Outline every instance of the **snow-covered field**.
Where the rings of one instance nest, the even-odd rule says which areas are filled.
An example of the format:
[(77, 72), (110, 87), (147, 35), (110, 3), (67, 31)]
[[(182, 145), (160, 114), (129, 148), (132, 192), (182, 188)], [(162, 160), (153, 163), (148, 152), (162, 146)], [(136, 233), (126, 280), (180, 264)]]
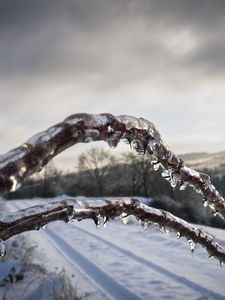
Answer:
[[(38, 246), (35, 259), (36, 263), (43, 264), (49, 271), (59, 270), (63, 268), (70, 277), (73, 285), (77, 287), (80, 293), (90, 293), (88, 299), (98, 300), (105, 299), (180, 299), (225, 299), (225, 269), (220, 267), (219, 262), (212, 258), (209, 259), (205, 250), (198, 245), (192, 255), (186, 240), (182, 238), (177, 240), (174, 233), (164, 234), (160, 233), (158, 229), (152, 226), (145, 231), (139, 224), (133, 223), (125, 225), (119, 220), (108, 222), (105, 229), (102, 225), (98, 230), (92, 221), (73, 222), (68, 224), (61, 222), (52, 223), (44, 230), (30, 232), (25, 234), (30, 241)], [(37, 199), (33, 200), (15, 200), (7, 203), (8, 210), (13, 211), (33, 205), (40, 204), (44, 199)], [(219, 240), (225, 241), (225, 231), (217, 229), (203, 228), (216, 235)], [(37, 300), (33, 297), (26, 294), (27, 299)]]

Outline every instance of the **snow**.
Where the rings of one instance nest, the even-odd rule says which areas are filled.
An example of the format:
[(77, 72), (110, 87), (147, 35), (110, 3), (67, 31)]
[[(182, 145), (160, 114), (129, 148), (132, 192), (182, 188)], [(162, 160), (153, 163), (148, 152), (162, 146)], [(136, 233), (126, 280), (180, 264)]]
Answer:
[[(63, 268), (71, 278), (72, 284), (77, 286), (81, 293), (90, 292), (88, 299), (94, 300), (109, 299), (209, 299), (225, 299), (225, 291), (224, 280), (225, 270), (219, 266), (219, 262), (212, 258), (208, 258), (206, 251), (196, 244), (193, 254), (185, 238), (181, 238), (177, 241), (175, 233), (163, 234), (154, 226), (149, 226), (145, 232), (139, 224), (133, 223), (125, 226), (119, 218), (108, 222), (105, 229), (102, 225), (98, 230), (91, 220), (79, 222), (75, 221), (67, 224), (60, 222), (51, 223), (45, 230), (26, 233), (27, 238), (38, 246), (35, 262), (43, 264), (49, 271)], [(12, 211), (43, 203), (51, 199), (33, 199), (31, 200), (16, 200), (7, 202), (8, 210)], [(214, 234), (219, 240), (225, 243), (225, 230), (204, 227), (210, 234)], [(55, 198), (50, 201), (56, 201), (60, 198)], [(33, 298), (23, 298), (29, 300)], [(0, 272), (2, 274), (3, 267)]]

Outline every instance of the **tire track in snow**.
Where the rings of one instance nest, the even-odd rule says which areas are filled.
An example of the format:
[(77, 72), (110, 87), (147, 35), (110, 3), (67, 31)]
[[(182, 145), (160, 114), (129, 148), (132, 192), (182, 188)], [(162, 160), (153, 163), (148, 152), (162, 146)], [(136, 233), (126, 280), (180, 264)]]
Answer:
[(176, 274), (152, 262), (137, 255), (130, 251), (125, 249), (90, 232), (73, 224), (67, 224), (70, 226), (74, 227), (79, 231), (92, 237), (106, 244), (112, 248), (116, 250), (122, 254), (134, 260), (139, 263), (143, 264), (143, 265), (148, 267), (153, 270), (158, 272), (172, 279), (181, 284), (186, 286), (191, 289), (205, 295), (213, 297), (213, 299), (224, 300), (225, 298), (225, 297), (196, 283), (183, 277)]
[(51, 239), (52, 239), (58, 249), (65, 258), (69, 257), (71, 263), (77, 265), (85, 272), (85, 276), (89, 277), (93, 281), (100, 287), (103, 292), (110, 296), (111, 299), (126, 300), (140, 300), (143, 299), (121, 285), (115, 280), (103, 271), (93, 263), (87, 259), (76, 250), (62, 238), (51, 229), (46, 229), (45, 234)]
[[(75, 268), (79, 267), (79, 269), (83, 271), (84, 275), (99, 288), (100, 288), (103, 293), (107, 295), (107, 299), (126, 300), (141, 300), (143, 299), (124, 287), (111, 277), (103, 271), (93, 263), (87, 259), (80, 253), (70, 245), (60, 236), (51, 229), (47, 228), (44, 233), (61, 254), (66, 259), (75, 266)], [(18, 203), (13, 203), (13, 206), (17, 209), (22, 209), (21, 205), (18, 205)]]
[[(110, 280), (114, 282), (115, 286), (112, 288), (112, 292), (117, 291), (117, 284), (123, 289), (132, 294), (134, 298), (130, 296), (128, 298), (124, 297), (119, 298), (113, 296), (113, 299), (127, 299), (131, 300), (136, 299), (142, 299), (131, 292), (118, 283), (95, 265), (84, 257), (57, 234), (53, 231), (49, 229), (45, 231), (47, 235), (51, 231), (52, 236), (54, 235), (58, 242), (57, 242), (52, 238), (55, 242), (56, 246), (61, 249), (61, 253), (65, 256), (67, 256), (67, 250), (71, 250), (70, 254), (73, 252), (77, 259), (74, 262), (73, 255), (68, 255), (69, 258), (84, 271), (86, 275), (98, 285), (103, 291), (108, 292), (108, 287), (111, 291), (110, 284)], [(130, 251), (125, 249), (90, 232), (73, 224), (67, 224), (74, 228), (74, 227), (81, 232), (90, 236), (106, 244), (115, 250), (135, 261), (142, 264), (147, 267), (161, 274), (166, 276), (171, 279), (199, 293), (212, 297), (216, 300), (224, 300), (225, 297), (217, 293), (194, 282), (176, 274), (152, 262), (137, 255)], [(89, 265), (91, 269), (95, 273), (97, 267), (97, 272), (100, 271), (96, 279), (89, 276)], [(17, 209), (21, 209), (20, 205), (13, 203)], [(84, 262), (85, 266), (83, 269), (82, 263), (79, 264), (80, 260)], [(106, 276), (105, 280), (103, 283), (101, 275)], [(104, 288), (106, 283), (107, 289)], [(60, 247), (62, 243), (64, 246)]]

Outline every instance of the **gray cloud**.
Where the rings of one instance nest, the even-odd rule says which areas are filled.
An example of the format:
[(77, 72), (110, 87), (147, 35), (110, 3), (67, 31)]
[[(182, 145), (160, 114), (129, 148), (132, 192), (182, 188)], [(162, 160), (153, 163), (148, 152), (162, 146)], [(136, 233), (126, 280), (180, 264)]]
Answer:
[[(209, 150), (223, 149), (225, 145), (215, 135), (221, 136), (221, 130), (225, 125), (223, 115), (224, 107), (225, 51), (224, 29), (225, 25), (225, 0), (219, 0), (113, 0), (0, 0), (0, 135), (4, 151), (27, 138), (31, 135), (61, 120), (71, 113), (81, 111), (98, 113), (107, 111), (117, 114), (131, 114), (143, 116), (150, 119), (158, 125), (164, 135), (170, 137), (173, 145), (177, 145), (182, 136), (183, 141), (177, 151), (182, 152), (190, 151), (191, 145), (195, 151), (206, 149), (189, 141), (200, 139), (204, 146), (210, 138), (214, 143)], [(11, 129), (5, 132), (4, 127)], [(190, 149), (186, 148), (190, 143)]]
[[(222, 39), (225, 22), (225, 1), (181, 1), (177, 0), (169, 1), (109, 1), (97, 0), (93, 1), (45, 0), (32, 1), (26, 0), (0, 0), (0, 74), (2, 78), (11, 77), (32, 77), (36, 78), (40, 76), (54, 78), (70, 77), (74, 80), (83, 80), (90, 77), (101, 84), (110, 85), (147, 78), (167, 77), (170, 70), (179, 75), (181, 71), (198, 72), (205, 76), (210, 76), (210, 72), (215, 69), (219, 72), (224, 74), (225, 55), (224, 57), (225, 44)], [(186, 36), (194, 39), (194, 48), (179, 52), (180, 48), (184, 47)], [(167, 46), (171, 38), (173, 46)]]

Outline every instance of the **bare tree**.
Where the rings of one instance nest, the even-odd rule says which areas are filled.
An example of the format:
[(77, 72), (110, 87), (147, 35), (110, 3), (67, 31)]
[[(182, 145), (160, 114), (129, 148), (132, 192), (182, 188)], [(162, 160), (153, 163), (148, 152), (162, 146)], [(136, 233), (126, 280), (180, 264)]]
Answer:
[(141, 184), (140, 175), (138, 171), (138, 165), (137, 167), (138, 162), (137, 155), (134, 154), (130, 152), (126, 153), (123, 153), (121, 159), (123, 164), (124, 174), (126, 174), (127, 175), (125, 179), (126, 180), (126, 184), (131, 195), (138, 195), (140, 190)]
[(52, 160), (44, 167), (43, 174), (43, 180), (42, 193), (42, 197), (47, 197), (51, 195), (59, 194), (62, 190), (61, 183), (61, 178), (62, 172), (57, 169)]
[(129, 153), (124, 155), (124, 162), (125, 162), (129, 163), (131, 171), (129, 175), (132, 177), (131, 186), (137, 187), (136, 188), (136, 190), (141, 190), (139, 189), (143, 188), (143, 193), (145, 197), (149, 197), (150, 185), (149, 186), (150, 180), (150, 173), (152, 169), (152, 163), (147, 156), (141, 155), (138, 156), (133, 153)]
[(106, 176), (109, 170), (115, 163), (115, 159), (113, 155), (108, 151), (103, 148), (93, 148), (88, 151), (82, 153), (78, 158), (78, 168), (79, 172), (84, 172), (88, 175), (89, 179), (89, 180), (93, 181), (94, 184), (97, 188), (98, 195), (102, 196), (103, 195), (105, 190), (106, 190)]

